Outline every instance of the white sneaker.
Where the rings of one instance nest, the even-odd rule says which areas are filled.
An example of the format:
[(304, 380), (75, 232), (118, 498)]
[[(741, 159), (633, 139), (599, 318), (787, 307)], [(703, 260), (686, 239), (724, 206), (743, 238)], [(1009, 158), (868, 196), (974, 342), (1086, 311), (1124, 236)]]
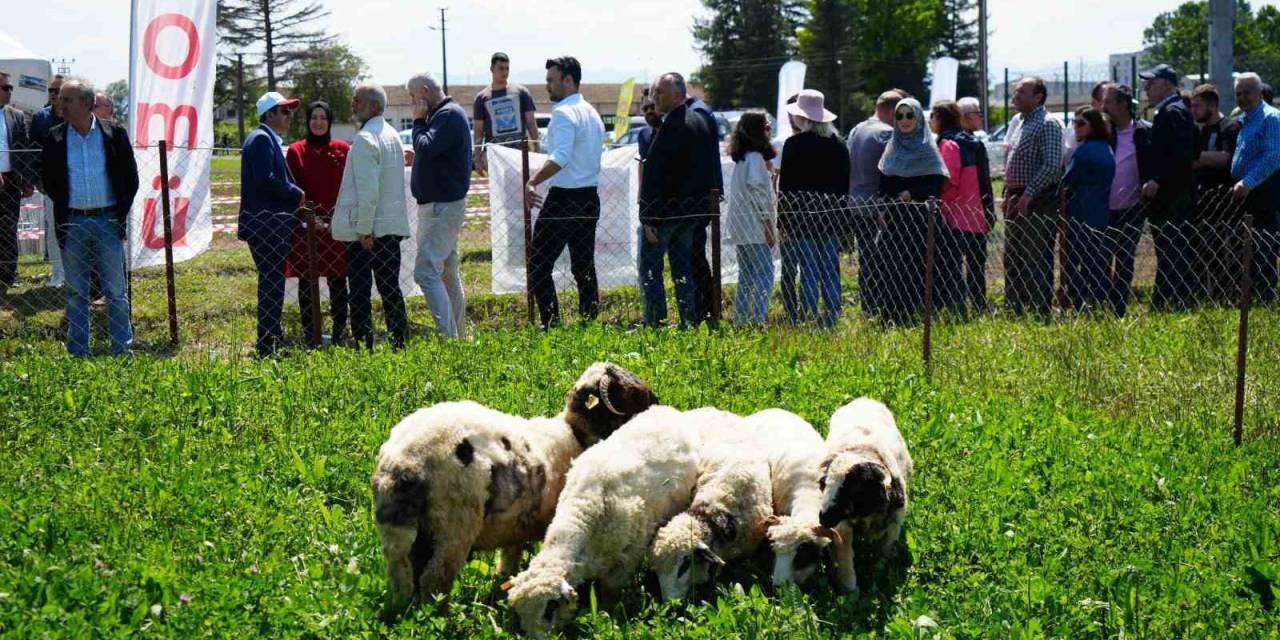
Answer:
[(65, 278), (64, 274), (57, 272), (53, 273), (48, 281), (46, 286), (52, 288), (60, 288), (64, 286), (65, 282)]

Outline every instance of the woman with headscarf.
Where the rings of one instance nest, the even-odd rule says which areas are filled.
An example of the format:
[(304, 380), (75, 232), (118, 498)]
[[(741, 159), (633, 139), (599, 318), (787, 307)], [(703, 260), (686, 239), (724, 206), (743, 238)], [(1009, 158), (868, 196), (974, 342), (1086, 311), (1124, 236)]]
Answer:
[(308, 345), (315, 347), (312, 324), (313, 306), (319, 301), (312, 301), (310, 275), (327, 279), (333, 323), (331, 344), (341, 344), (345, 335), (348, 312), (345, 249), (343, 243), (333, 240), (330, 225), (350, 144), (344, 141), (331, 139), (333, 112), (327, 102), (315, 101), (308, 105), (307, 137), (287, 147), (286, 160), (295, 181), (305, 192), (308, 207), (315, 211), (316, 227), (314, 231), (315, 264), (309, 264), (305, 218), (295, 233), (286, 268), (286, 277), (298, 277), (298, 297), (302, 324)]
[(883, 263), (885, 308), (885, 320), (895, 324), (908, 324), (914, 322), (921, 307), (924, 289), (925, 249), (928, 210), (926, 204), (929, 199), (938, 198), (950, 177), (932, 134), (928, 131), (920, 102), (906, 97), (896, 107), (893, 133), (879, 164), (881, 174), (880, 193), (885, 202), (885, 230), (883, 244), (876, 254)]
[[(787, 139), (783, 147), (779, 183), (779, 225), (784, 275), (789, 260), (798, 266), (800, 283), (799, 310), (807, 320), (816, 320), (821, 326), (828, 327), (835, 325), (841, 311), (841, 292), (839, 258), (839, 242), (841, 227), (837, 218), (846, 205), (850, 164), (849, 155), (833, 124), (837, 116), (824, 108), (824, 95), (815, 89), (799, 92), (796, 103), (789, 105), (786, 110), (792, 117), (796, 133)], [(792, 322), (799, 318), (795, 305), (786, 305), (788, 282), (782, 282), (785, 306)], [(824, 314), (818, 315), (818, 295), (824, 300)]]

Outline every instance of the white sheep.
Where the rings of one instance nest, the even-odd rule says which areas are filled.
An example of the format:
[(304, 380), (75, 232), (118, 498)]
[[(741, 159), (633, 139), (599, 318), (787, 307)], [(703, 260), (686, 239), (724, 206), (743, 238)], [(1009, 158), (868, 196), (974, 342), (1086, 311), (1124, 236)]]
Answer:
[(774, 500), (768, 461), (755, 446), (713, 440), (704, 444), (701, 450), (702, 465), (691, 505), (657, 531), (651, 550), (651, 565), (657, 575), (664, 601), (685, 597), (692, 585), (704, 581), (709, 573), (708, 569), (753, 553), (763, 540), (768, 524), (772, 521)]
[(827, 455), (821, 464), (823, 501), (820, 517), (821, 525), (837, 529), (842, 538), (834, 550), (839, 588), (855, 593), (858, 587), (852, 546), (855, 537), (865, 544), (875, 544), (882, 558), (890, 557), (895, 547), (908, 503), (908, 487), (913, 471), (913, 463), (890, 410), (880, 402), (867, 398), (859, 398), (838, 410), (832, 415), (827, 441)]
[(690, 505), (699, 470), (701, 442), (694, 419), (674, 408), (658, 406), (641, 413), (605, 441), (588, 450), (574, 462), (540, 552), (530, 562), (528, 568), (502, 586), (508, 590), (508, 599), (527, 634), (539, 636), (571, 617), (576, 601), (576, 587), (593, 580), (605, 598), (613, 598), (631, 578), (645, 557), (655, 530)]
[(499, 549), (498, 573), (511, 576), (518, 567), (524, 545), (540, 537), (552, 518), (570, 463), (588, 447), (605, 438), (634, 415), (657, 402), (647, 385), (633, 374), (613, 364), (597, 363), (588, 368), (567, 394), (565, 411), (554, 418), (520, 418), (470, 402), (446, 402), (415, 412), (396, 425), (381, 448), (372, 481), (375, 514), (393, 597), (398, 603), (417, 595), (447, 593), (472, 550)]
[(776, 519), (767, 533), (775, 559), (773, 583), (779, 585), (806, 580), (818, 567), (821, 551), (837, 534), (831, 529), (821, 525), (819, 518), (822, 496), (819, 487), (819, 466), (826, 452), (826, 444), (812, 425), (796, 414), (777, 408), (759, 412), (744, 419), (743, 428), (768, 459)]

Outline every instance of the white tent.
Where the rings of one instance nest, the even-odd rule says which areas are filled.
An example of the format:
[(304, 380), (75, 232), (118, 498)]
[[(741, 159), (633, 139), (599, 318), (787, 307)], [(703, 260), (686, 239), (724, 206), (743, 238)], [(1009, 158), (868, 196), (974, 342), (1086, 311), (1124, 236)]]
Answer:
[(42, 107), (47, 103), (47, 86), (52, 77), (52, 67), (49, 60), (35, 54), (4, 32), (0, 32), (0, 70), (10, 74), (10, 81), (16, 88), (12, 97), (12, 105), (31, 114)]

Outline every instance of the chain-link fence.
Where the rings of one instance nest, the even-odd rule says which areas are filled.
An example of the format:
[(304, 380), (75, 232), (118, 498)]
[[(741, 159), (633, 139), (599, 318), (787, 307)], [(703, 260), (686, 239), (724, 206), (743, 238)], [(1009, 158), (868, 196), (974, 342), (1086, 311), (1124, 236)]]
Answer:
[[(193, 153), (170, 154), (167, 167), (140, 167), (139, 209), (122, 232), (109, 212), (66, 219), (59, 235), (46, 197), (7, 189), (16, 243), (3, 256), (16, 273), (0, 302), (0, 341), (8, 352), (40, 343), (66, 343), (74, 353), (119, 351), (131, 336), (136, 350), (165, 354), (180, 349), (234, 354), (328, 344), (397, 346), (418, 336), (460, 336), (497, 327), (546, 326), (594, 321), (630, 327), (718, 323), (807, 327), (919, 327), (923, 358), (935, 375), (963, 380), (975, 367), (954, 360), (949, 344), (981, 338), (1000, 348), (993, 326), (971, 320), (1067, 323), (1082, 327), (1080, 344), (1060, 346), (1063, 356), (1079, 358), (1085, 385), (1090, 359), (1106, 353), (1105, 339), (1127, 340), (1128, 319), (1164, 313), (1185, 313), (1188, 333), (1175, 344), (1202, 356), (1203, 369), (1184, 372), (1229, 384), (1237, 368), (1233, 347), (1243, 309), (1275, 309), (1279, 231), (1273, 208), (1217, 190), (1184, 202), (1143, 201), (1134, 208), (1091, 221), (1071, 194), (1053, 194), (1019, 207), (1015, 199), (999, 203), (1000, 214), (941, 202), (788, 192), (773, 195), (766, 206), (742, 207), (740, 194), (710, 191), (702, 197), (640, 202), (640, 168), (634, 146), (607, 150), (595, 188), (563, 189), (544, 184), (529, 195), (525, 186), (546, 159), (517, 144), (488, 148), (488, 176), (472, 176), (470, 191), (458, 202), (418, 204), (404, 167), (404, 214), (360, 225), (353, 207), (312, 199), (295, 211), (240, 211), (240, 159), (227, 151), (214, 156), (205, 192), (201, 176), (187, 177), (188, 167), (206, 160)], [(1274, 415), (1275, 372), (1251, 372), (1248, 400)], [(1274, 349), (1274, 330), (1255, 334), (1252, 349)], [(725, 184), (730, 184), (734, 164), (724, 159)], [(168, 180), (170, 207), (164, 207), (162, 176)], [(166, 268), (165, 250), (173, 253), (172, 281)], [(1126, 398), (1124, 390), (1087, 390)], [(1168, 393), (1186, 392), (1167, 380)]]

